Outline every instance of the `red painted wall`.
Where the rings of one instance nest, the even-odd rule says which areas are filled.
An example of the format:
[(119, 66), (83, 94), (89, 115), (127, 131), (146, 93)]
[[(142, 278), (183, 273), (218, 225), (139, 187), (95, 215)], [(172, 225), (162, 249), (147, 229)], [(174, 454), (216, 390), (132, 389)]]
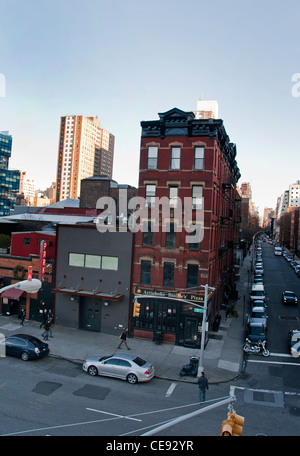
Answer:
[[(46, 251), (46, 259), (55, 259), (55, 250), (56, 236), (54, 235), (45, 234), (42, 232), (20, 232), (18, 233), (12, 233), (11, 244), (11, 256), (29, 257), (31, 255), (40, 255), (40, 240), (44, 240), (48, 243)], [(24, 244), (24, 239), (26, 238), (30, 239), (30, 245)]]

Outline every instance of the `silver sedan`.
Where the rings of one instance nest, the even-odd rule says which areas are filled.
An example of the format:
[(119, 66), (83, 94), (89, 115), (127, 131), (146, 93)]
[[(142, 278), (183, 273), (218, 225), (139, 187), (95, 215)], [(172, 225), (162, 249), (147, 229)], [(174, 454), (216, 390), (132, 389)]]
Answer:
[(83, 370), (93, 376), (99, 375), (104, 376), (113, 377), (128, 381), (129, 383), (134, 384), (138, 382), (144, 382), (148, 381), (154, 377), (155, 373), (154, 365), (133, 354), (120, 353), (109, 356), (101, 356), (103, 357), (96, 356), (88, 358), (83, 365)]

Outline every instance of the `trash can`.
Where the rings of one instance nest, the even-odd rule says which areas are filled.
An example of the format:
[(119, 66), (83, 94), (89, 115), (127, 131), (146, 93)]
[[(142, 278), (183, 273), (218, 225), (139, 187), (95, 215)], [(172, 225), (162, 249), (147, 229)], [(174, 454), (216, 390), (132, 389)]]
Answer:
[(198, 367), (200, 359), (198, 356), (191, 356), (190, 359), (190, 363), (194, 369), (195, 368), (198, 369)]
[(155, 334), (155, 342), (158, 346), (159, 345), (161, 344), (163, 339), (162, 332), (160, 331), (156, 331)]

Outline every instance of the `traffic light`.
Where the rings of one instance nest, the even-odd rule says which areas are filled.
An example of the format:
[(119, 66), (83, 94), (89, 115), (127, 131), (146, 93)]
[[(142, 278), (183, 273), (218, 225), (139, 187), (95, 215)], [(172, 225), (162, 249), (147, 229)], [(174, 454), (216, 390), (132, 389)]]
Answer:
[(133, 317), (139, 317), (140, 315), (140, 310), (141, 304), (136, 301), (134, 301)]
[(244, 422), (245, 421), (244, 417), (237, 415), (235, 411), (233, 409), (232, 412), (227, 414), (227, 419), (222, 422), (222, 425), (221, 436), (238, 436), (242, 435), (243, 428)]

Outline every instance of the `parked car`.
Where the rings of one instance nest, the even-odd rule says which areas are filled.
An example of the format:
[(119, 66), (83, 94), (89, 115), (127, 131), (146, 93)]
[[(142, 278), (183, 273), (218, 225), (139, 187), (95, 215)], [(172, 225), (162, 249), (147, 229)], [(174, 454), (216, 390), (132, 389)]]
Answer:
[(30, 359), (39, 359), (44, 356), (48, 355), (50, 351), (47, 343), (43, 342), (37, 338), (33, 336), (25, 334), (16, 334), (7, 337), (0, 341), (2, 348), (5, 344), (5, 351), (7, 356), (14, 356), (19, 357), (23, 360), (26, 361)]
[(254, 300), (252, 303), (252, 307), (263, 307), (265, 310), (267, 307), (266, 302), (261, 300)]
[(266, 299), (264, 288), (265, 287), (261, 284), (256, 284), (252, 286), (250, 294), (250, 299), (252, 302), (256, 300), (260, 300), (265, 301)]
[(289, 350), (292, 356), (298, 358), (300, 355), (300, 331), (296, 329), (292, 330), (290, 330), (288, 334), (289, 344)]
[(265, 327), (262, 323), (258, 323), (254, 322), (256, 323), (248, 323), (247, 325), (246, 336), (252, 343), (256, 343), (260, 341), (265, 341), (266, 339), (266, 331)]
[(253, 280), (254, 284), (263, 284), (263, 276), (260, 274), (256, 274), (258, 275), (255, 275)]
[(253, 306), (250, 314), (248, 317), (248, 323), (260, 323), (264, 325), (265, 329), (267, 329), (267, 318), (266, 312), (264, 307)]
[(293, 291), (284, 291), (282, 294), (282, 302), (285, 304), (298, 304), (298, 298)]
[(256, 267), (255, 265), (255, 271), (254, 269), (255, 274), (259, 274), (264, 275), (264, 271), (263, 267), (260, 266)]
[(129, 383), (134, 384), (138, 382), (146, 382), (153, 378), (155, 374), (155, 369), (153, 364), (144, 360), (138, 356), (131, 354), (120, 353), (109, 356), (101, 356), (103, 357), (95, 356), (91, 357), (86, 360), (83, 365), (83, 370), (93, 376), (99, 375), (117, 378), (128, 381)]

